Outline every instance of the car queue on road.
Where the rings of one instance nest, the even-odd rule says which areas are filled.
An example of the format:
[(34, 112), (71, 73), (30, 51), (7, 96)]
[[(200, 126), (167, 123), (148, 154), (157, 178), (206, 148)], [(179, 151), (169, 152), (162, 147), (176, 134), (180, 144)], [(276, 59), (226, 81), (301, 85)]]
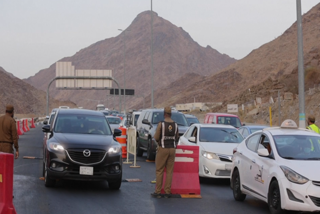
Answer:
[[(205, 120), (206, 124), (196, 123), (189, 125), (184, 114), (177, 111), (172, 111), (172, 118), (179, 126), (180, 136), (179, 145), (199, 146), (199, 177), (229, 179), (235, 201), (243, 201), (247, 195), (251, 195), (268, 203), (270, 214), (282, 213), (287, 210), (304, 211), (320, 211), (320, 195), (318, 189), (320, 185), (319, 176), (315, 169), (319, 166), (320, 156), (320, 136), (312, 131), (298, 129), (294, 121), (286, 120), (280, 127), (256, 126), (245, 128), (238, 117), (228, 114), (214, 113), (207, 113)], [(54, 121), (51, 125), (43, 126), (44, 133), (51, 132), (54, 137), (46, 140), (44, 147), (44, 157), (48, 157), (44, 162), (44, 174), (46, 186), (54, 186), (53, 178), (63, 178), (60, 174), (67, 174), (72, 172), (59, 173), (62, 166), (67, 171), (71, 168), (66, 165), (76, 166), (76, 176), (70, 174), (64, 178), (80, 179), (88, 174), (93, 175), (97, 172), (94, 165), (98, 165), (113, 152), (118, 151), (117, 156), (121, 152), (111, 146), (97, 162), (84, 163), (74, 160), (78, 157), (72, 158), (69, 153), (73, 147), (59, 143), (63, 139), (70, 139), (75, 133), (65, 133), (56, 126), (58, 122)], [(155, 159), (157, 145), (153, 137), (158, 122), (163, 121), (163, 109), (146, 109), (138, 112), (132, 117), (132, 112), (123, 118), (129, 121), (121, 125), (135, 125), (137, 132), (137, 148), (136, 155), (141, 157), (145, 150), (149, 161)], [(120, 180), (110, 180), (106, 177), (109, 182), (110, 188), (116, 189), (120, 188)], [(92, 138), (103, 137), (98, 135), (119, 135), (118, 131), (114, 133), (92, 133)], [(66, 150), (66, 156), (64, 160), (56, 161), (61, 155), (54, 154)], [(120, 161), (116, 163), (118, 168), (112, 168), (109, 173), (122, 170)], [(72, 110), (59, 110), (53, 115), (66, 114)], [(71, 162), (64, 165), (60, 163), (69, 158)], [(251, 129), (251, 133), (244, 135), (242, 131)], [(110, 120), (104, 130), (110, 129)], [(79, 114), (76, 119), (82, 118)], [(105, 116), (101, 112), (99, 116)], [(90, 134), (88, 133), (76, 133), (80, 134)], [(134, 118), (132, 123), (130, 118)], [(61, 120), (61, 125), (65, 122)]]

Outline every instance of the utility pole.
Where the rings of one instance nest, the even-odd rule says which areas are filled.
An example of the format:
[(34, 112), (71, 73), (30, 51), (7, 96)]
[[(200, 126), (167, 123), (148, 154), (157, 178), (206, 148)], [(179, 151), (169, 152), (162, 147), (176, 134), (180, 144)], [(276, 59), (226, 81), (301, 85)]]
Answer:
[[(126, 46), (125, 39), (126, 41), (125, 34), (126, 36), (126, 31), (129, 31), (127, 30), (125, 31), (121, 29), (117, 29), (123, 33), (123, 41), (124, 45), (123, 52), (123, 62), (124, 78), (124, 113), (126, 113), (126, 79), (125, 64), (125, 58)], [(120, 92), (119, 92), (120, 94), (122, 93)]]
[(152, 77), (152, 81), (151, 85), (152, 83), (151, 99), (151, 108), (154, 108), (154, 76), (153, 59), (153, 13), (152, 4), (152, 0), (151, 1), (151, 69)]
[(303, 38), (302, 27), (301, 8), (301, 0), (296, 0), (297, 8), (297, 24), (298, 44), (298, 83), (299, 89), (298, 87), (299, 95), (299, 128), (306, 128), (305, 115), (305, 105), (304, 86), (304, 69), (303, 50)]

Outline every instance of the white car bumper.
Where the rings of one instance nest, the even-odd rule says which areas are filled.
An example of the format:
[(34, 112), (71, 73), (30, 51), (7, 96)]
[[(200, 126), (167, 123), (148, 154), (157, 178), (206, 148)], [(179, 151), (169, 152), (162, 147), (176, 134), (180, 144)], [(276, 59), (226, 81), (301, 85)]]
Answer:
[[(308, 181), (307, 183), (302, 185), (293, 183), (287, 180), (287, 178), (284, 178), (278, 181), (280, 189), (281, 187), (280, 193), (281, 191), (281, 199), (282, 209), (288, 210), (303, 211), (320, 211), (320, 186), (312, 184), (312, 181)], [(320, 181), (319, 184), (320, 185)]]
[(230, 175), (232, 166), (232, 162), (227, 162), (215, 159), (210, 160), (206, 158), (202, 157), (200, 158), (199, 167), (199, 176), (202, 177), (222, 178), (230, 178)]

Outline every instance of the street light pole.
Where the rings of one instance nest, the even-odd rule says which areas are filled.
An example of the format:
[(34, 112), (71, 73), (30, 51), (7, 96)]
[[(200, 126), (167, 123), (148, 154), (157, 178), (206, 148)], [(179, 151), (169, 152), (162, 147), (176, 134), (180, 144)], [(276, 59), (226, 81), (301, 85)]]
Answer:
[[(123, 60), (124, 78), (124, 113), (126, 113), (126, 80), (125, 65), (125, 52), (126, 48), (125, 37), (125, 33), (126, 31), (121, 30), (123, 29), (117, 29), (122, 32), (123, 32), (123, 41), (124, 45), (123, 54), (124, 59)], [(121, 94), (121, 90), (119, 93)]]
[(152, 83), (151, 99), (151, 107), (154, 108), (154, 76), (153, 59), (153, 15), (152, 4), (152, 0), (151, 1), (151, 69), (152, 77), (152, 81), (151, 85)]
[(301, 0), (296, 0), (297, 8), (297, 24), (298, 44), (298, 79), (299, 103), (299, 128), (304, 128), (306, 127), (305, 120), (305, 106), (304, 87), (304, 69), (303, 50), (303, 37), (302, 28), (301, 9)]

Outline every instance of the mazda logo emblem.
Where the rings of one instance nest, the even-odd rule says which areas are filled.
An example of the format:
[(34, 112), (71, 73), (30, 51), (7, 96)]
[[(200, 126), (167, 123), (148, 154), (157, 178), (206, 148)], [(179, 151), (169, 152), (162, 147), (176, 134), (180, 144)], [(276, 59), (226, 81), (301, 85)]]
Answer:
[(83, 155), (86, 157), (90, 157), (91, 153), (91, 151), (87, 149), (86, 148), (83, 152)]

